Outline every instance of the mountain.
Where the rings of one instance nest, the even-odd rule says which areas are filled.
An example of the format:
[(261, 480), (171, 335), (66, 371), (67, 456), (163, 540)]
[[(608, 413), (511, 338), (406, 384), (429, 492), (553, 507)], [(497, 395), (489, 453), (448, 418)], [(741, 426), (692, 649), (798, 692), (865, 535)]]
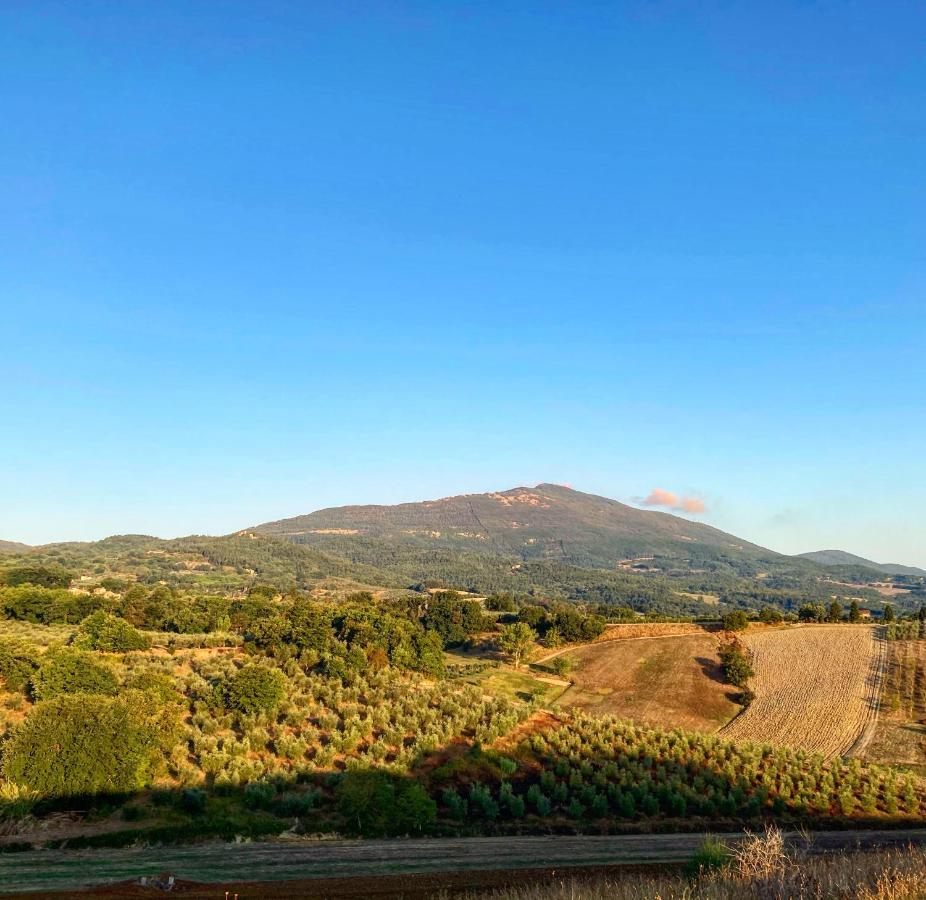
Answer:
[(895, 575), (903, 575), (926, 576), (926, 570), (920, 568), (894, 564), (882, 564), (841, 550), (824, 550), (798, 554), (799, 558), (807, 559), (825, 566), (859, 566), (869, 568), (884, 574)]
[(545, 482), (536, 486), (390, 506), (374, 505), (335, 507), (258, 526), (249, 530), (298, 542), (333, 548), (333, 552), (355, 557), (348, 548), (387, 544), (421, 551), (446, 550), (526, 561), (547, 560), (581, 567), (611, 569), (660, 556), (694, 569), (703, 561), (723, 559), (755, 566), (758, 561), (784, 561), (788, 558), (704, 524), (661, 512), (640, 510), (617, 501)]

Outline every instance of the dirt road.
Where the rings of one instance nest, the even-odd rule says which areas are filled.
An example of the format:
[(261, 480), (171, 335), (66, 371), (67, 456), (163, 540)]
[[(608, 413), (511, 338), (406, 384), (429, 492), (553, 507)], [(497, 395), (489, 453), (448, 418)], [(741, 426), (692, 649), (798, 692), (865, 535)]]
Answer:
[[(231, 844), (218, 843), (176, 847), (85, 850), (40, 850), (0, 855), (0, 887), (6, 895), (24, 892), (63, 892), (127, 881), (168, 872), (180, 879), (219, 885), (323, 879), (357, 883), (404, 874), (432, 875), (447, 873), (653, 865), (677, 863), (689, 859), (705, 836), (701, 834), (668, 834), (660, 835), (506, 837), (441, 839), (299, 841)], [(812, 849), (821, 851), (914, 844), (926, 846), (926, 829), (911, 830), (819, 832), (813, 835)], [(741, 834), (719, 835), (727, 843), (736, 843)], [(791, 833), (789, 841), (804, 846), (803, 838)]]

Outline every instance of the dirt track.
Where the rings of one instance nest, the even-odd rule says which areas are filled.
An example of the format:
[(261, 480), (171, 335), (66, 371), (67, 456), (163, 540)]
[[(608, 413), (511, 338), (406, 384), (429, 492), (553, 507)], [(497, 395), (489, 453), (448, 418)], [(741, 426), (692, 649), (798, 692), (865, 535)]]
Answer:
[[(220, 896), (227, 887), (252, 884), (240, 897), (325, 896), (335, 897), (423, 895), (417, 884), (424, 878), (429, 890), (485, 882), (485, 876), (505, 877), (503, 872), (517, 870), (517, 876), (563, 868), (572, 870), (671, 864), (688, 860), (705, 836), (696, 834), (597, 836), (565, 836), (349, 841), (278, 842), (81, 851), (30, 851), (0, 855), (0, 884), (6, 894), (29, 892), (70, 892), (83, 888), (135, 881), (141, 876), (168, 872), (187, 882), (200, 882), (199, 886), (185, 884), (179, 893), (191, 896)], [(886, 831), (819, 832), (812, 837), (814, 850), (825, 850), (910, 844), (926, 845), (926, 829)], [(132, 889), (123, 884), (119, 888), (92, 892), (101, 896), (154, 896), (152, 889)], [(727, 842), (735, 842), (741, 835), (721, 835)], [(266, 882), (266, 889), (254, 887), (256, 882)], [(451, 873), (468, 873), (466, 880)], [(790, 836), (795, 843), (803, 843), (797, 835)], [(413, 875), (400, 880), (391, 876)]]

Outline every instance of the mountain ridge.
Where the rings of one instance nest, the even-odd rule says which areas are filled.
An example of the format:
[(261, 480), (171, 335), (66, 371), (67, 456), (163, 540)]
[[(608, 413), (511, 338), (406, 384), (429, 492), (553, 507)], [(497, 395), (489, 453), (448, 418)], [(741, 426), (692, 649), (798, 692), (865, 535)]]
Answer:
[(618, 501), (549, 482), (480, 494), (463, 494), (438, 499), (391, 505), (361, 505), (333, 507), (258, 525), (249, 530), (311, 544), (366, 539), (390, 540), (420, 546), (457, 548), (495, 555), (518, 557), (524, 560), (553, 559), (577, 565), (612, 568), (645, 556), (693, 557), (714, 556), (743, 556), (752, 559), (788, 559), (783, 555), (710, 526), (664, 512), (638, 509)]
[(894, 563), (881, 563), (844, 551), (832, 549), (795, 554), (798, 558), (807, 559), (825, 566), (862, 566), (889, 575), (903, 575), (926, 576), (926, 569)]

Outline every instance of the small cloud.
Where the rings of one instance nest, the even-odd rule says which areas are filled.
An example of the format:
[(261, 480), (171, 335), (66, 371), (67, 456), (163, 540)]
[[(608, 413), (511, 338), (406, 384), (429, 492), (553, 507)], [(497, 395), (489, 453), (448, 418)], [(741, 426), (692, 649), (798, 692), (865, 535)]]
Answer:
[(679, 499), (675, 493), (659, 488), (654, 488), (646, 498), (642, 501), (643, 505), (652, 506), (661, 506), (673, 508), (678, 505)]
[(706, 512), (706, 506), (703, 500), (694, 496), (680, 496), (674, 492), (659, 488), (654, 488), (647, 497), (641, 501), (642, 505), (660, 507), (690, 514), (698, 515)]

